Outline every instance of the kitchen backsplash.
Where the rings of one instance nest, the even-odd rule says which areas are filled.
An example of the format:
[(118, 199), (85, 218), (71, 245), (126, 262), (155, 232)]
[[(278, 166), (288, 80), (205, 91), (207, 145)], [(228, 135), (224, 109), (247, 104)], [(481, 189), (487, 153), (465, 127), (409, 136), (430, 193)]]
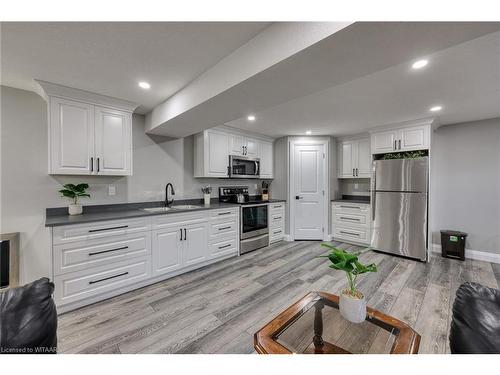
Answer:
[(339, 179), (339, 191), (340, 195), (351, 195), (370, 196), (370, 179)]

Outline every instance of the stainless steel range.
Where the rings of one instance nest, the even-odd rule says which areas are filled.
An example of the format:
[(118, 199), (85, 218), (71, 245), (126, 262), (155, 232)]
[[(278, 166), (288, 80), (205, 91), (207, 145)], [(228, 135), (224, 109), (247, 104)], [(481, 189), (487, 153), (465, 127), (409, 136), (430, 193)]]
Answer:
[(268, 211), (268, 203), (255, 197), (250, 197), (248, 193), (248, 186), (234, 186), (232, 187), (219, 187), (219, 201), (224, 202), (237, 203), (241, 204), (240, 213), (240, 253), (243, 254), (269, 245)]

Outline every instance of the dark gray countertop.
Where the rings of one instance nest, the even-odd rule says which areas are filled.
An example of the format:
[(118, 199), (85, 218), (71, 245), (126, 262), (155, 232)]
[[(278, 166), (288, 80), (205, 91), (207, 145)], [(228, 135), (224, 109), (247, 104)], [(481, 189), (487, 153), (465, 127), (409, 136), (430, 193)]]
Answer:
[[(166, 215), (215, 209), (221, 209), (229, 207), (239, 207), (239, 204), (231, 203), (221, 203), (216, 199), (212, 199), (209, 206), (205, 206), (201, 200), (197, 199), (192, 199), (188, 200), (183, 200), (175, 201), (173, 207), (183, 204), (201, 205), (201, 208), (183, 210), (179, 209), (163, 212), (152, 212), (144, 211), (143, 208), (159, 207), (163, 206), (163, 201), (151, 202), (131, 203), (104, 205), (83, 206), (83, 214), (69, 216), (67, 207), (50, 208), (46, 209), (46, 216), (45, 227), (51, 227), (78, 224), (93, 222), (134, 218), (161, 215)], [(286, 202), (286, 200), (276, 199), (270, 199), (268, 203)]]
[(175, 201), (172, 207), (183, 204), (200, 205), (200, 208), (183, 210), (179, 209), (173, 210), (166, 212), (152, 212), (144, 211), (143, 208), (159, 207), (163, 206), (163, 202), (153, 202), (131, 203), (107, 205), (84, 206), (82, 215), (68, 215), (67, 207), (53, 208), (46, 209), (46, 217), (45, 226), (50, 227), (77, 224), (110, 220), (115, 220), (142, 217), (161, 215), (171, 215), (173, 214), (225, 208), (230, 207), (238, 207), (238, 204), (228, 203), (221, 203), (216, 199), (213, 198), (209, 206), (205, 206), (201, 200), (183, 200)]

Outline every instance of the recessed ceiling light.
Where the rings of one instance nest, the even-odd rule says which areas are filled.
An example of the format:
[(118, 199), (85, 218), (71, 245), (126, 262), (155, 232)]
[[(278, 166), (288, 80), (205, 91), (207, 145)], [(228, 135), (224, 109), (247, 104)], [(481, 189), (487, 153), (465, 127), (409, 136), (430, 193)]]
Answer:
[(308, 130), (304, 133), (307, 135), (311, 135), (312, 133), (312, 131), (310, 130)]
[(428, 64), (428, 60), (422, 59), (423, 60), (419, 60), (413, 63), (412, 68), (415, 69), (419, 69), (424, 67)]
[(441, 110), (442, 108), (442, 106), (434, 106), (430, 108), (431, 113), (432, 112), (436, 112)]
[(253, 115), (249, 115), (248, 117), (247, 115), (247, 120), (250, 121), (255, 121), (256, 117)]
[(138, 83), (139, 87), (143, 88), (144, 89), (149, 89), (151, 86), (148, 82), (142, 81)]

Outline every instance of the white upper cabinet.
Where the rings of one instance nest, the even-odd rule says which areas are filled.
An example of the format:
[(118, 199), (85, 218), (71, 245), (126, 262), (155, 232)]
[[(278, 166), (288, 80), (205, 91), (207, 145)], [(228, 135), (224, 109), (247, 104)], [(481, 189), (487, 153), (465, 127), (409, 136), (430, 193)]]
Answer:
[(407, 126), (386, 130), (376, 131), (371, 134), (371, 150), (373, 154), (389, 153), (392, 152), (406, 151), (425, 150), (430, 148), (430, 133), (431, 125), (428, 123), (411, 126)]
[(84, 103), (54, 97), (50, 99), (49, 136), (49, 169), (51, 174), (90, 174), (93, 166), (94, 148), (94, 106)]
[(48, 104), (49, 146), (49, 174), (74, 175), (132, 175), (132, 112), (138, 105), (121, 100), (41, 81), (37, 81), (43, 88)]
[(122, 111), (114, 110), (102, 107), (95, 107), (95, 142), (96, 168), (96, 173), (106, 175), (131, 175), (131, 158), (132, 148), (131, 125), (131, 118), (130, 114)]
[(273, 144), (272, 140), (265, 137), (260, 138), (247, 135), (221, 127), (211, 129), (206, 130), (194, 136), (194, 177), (206, 177), (225, 178), (229, 177), (228, 173), (229, 161), (230, 156), (240, 156), (260, 159), (260, 178), (273, 179)]
[(360, 140), (353, 140), (338, 142), (339, 151), (338, 176), (340, 178), (370, 178), (371, 172), (371, 162), (370, 143), (369, 139), (364, 139)]
[(196, 134), (194, 140), (194, 177), (215, 177), (221, 178), (228, 177), (229, 154), (228, 149), (228, 134), (221, 132), (212, 130), (208, 130), (201, 133)]
[(260, 155), (260, 177), (264, 179), (273, 179), (273, 142), (259, 141)]

